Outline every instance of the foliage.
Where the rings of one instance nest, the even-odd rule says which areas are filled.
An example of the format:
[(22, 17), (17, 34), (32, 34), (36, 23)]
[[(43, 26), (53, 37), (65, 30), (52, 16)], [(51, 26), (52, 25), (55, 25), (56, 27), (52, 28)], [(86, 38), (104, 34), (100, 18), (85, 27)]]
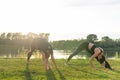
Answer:
[[(24, 51), (25, 48), (26, 52), (29, 50), (31, 41), (34, 38), (39, 37), (43, 37), (49, 40), (49, 35), (51, 34), (47, 33), (42, 33), (36, 34), (31, 32), (25, 35), (19, 32), (14, 33), (8, 32), (10, 33), (6, 33), (4, 32), (0, 34), (0, 55), (2, 55), (6, 54), (6, 58), (7, 57), (10, 55), (12, 56), (10, 57), (15, 57), (19, 55), (20, 53)], [(97, 40), (97, 35), (93, 34), (89, 34), (86, 39), (79, 39), (69, 40), (65, 40), (53, 41), (49, 43), (52, 45), (52, 46), (54, 50), (63, 50), (67, 52), (68, 51), (69, 51), (73, 52), (76, 47), (82, 42), (86, 40), (94, 42), (96, 44), (101, 47), (105, 50), (105, 53), (109, 53), (109, 55), (114, 56), (117, 51), (118, 53), (118, 57), (120, 57), (120, 39), (113, 40), (107, 36), (102, 37), (102, 40), (98, 41)]]
[(98, 40), (97, 37), (98, 36), (94, 34), (90, 34), (87, 36), (87, 40), (90, 42), (94, 42)]
[(22, 51), (23, 53), (24, 48), (25, 49), (29, 50), (30, 46), (30, 44), (33, 38), (36, 38), (43, 37), (47, 39), (48, 39), (49, 35), (49, 33), (44, 33), (36, 34), (31, 32), (25, 35), (23, 35), (23, 34), (19, 32), (13, 33), (4, 33), (4, 32), (0, 34), (0, 56), (9, 57), (9, 56), (12, 57), (17, 57)]

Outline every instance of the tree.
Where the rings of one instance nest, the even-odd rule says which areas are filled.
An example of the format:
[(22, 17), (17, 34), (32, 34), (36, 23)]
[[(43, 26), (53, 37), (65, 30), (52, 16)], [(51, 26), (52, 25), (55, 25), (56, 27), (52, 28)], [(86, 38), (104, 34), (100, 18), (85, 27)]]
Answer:
[(109, 47), (107, 46), (111, 47), (115, 47), (116, 45), (114, 41), (110, 38), (107, 36), (102, 37), (102, 40), (101, 40), (103, 44), (104, 47)]
[(5, 32), (0, 35), (0, 39), (6, 39), (6, 33)]
[(18, 32), (14, 33), (13, 32), (12, 39), (14, 40), (18, 40), (22, 39), (22, 33)]
[(102, 36), (102, 41), (104, 42), (108, 42), (113, 40), (108, 37), (109, 36), (104, 36), (103, 38)]
[(12, 33), (9, 33), (6, 35), (7, 39), (11, 40), (12, 38)]
[(37, 36), (39, 35), (32, 32), (29, 32), (27, 35), (28, 39), (31, 39), (39, 37)]
[(48, 33), (39, 33), (39, 37), (42, 38), (46, 38), (44, 39), (49, 40), (49, 38), (50, 34)]
[(87, 36), (87, 40), (91, 42), (95, 42), (97, 39), (98, 41), (97, 37), (98, 36), (94, 34), (90, 34)]

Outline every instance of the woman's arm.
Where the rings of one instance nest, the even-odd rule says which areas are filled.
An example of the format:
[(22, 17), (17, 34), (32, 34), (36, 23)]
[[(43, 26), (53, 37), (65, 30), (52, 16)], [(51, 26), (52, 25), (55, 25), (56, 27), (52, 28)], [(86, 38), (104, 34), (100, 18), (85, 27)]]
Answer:
[(89, 62), (90, 60), (90, 65), (92, 68), (96, 68), (95, 67), (93, 63), (93, 61), (96, 56), (96, 54), (93, 54), (90, 58)]
[(94, 58), (97, 57), (100, 52), (100, 51), (97, 47), (94, 51), (94, 53), (90, 58), (90, 64), (92, 68), (96, 68), (95, 67), (93, 63)]

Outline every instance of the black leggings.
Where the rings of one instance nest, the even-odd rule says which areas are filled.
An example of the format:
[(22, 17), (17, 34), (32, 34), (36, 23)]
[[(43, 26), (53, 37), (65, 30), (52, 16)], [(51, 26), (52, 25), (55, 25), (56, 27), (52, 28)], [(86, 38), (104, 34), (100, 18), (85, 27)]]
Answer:
[(67, 61), (70, 61), (71, 58), (76, 55), (83, 50), (88, 48), (88, 42), (83, 42), (85, 43), (80, 44), (75, 50), (68, 58)]
[(103, 57), (99, 60), (97, 56), (96, 59), (101, 65), (104, 61), (105, 63), (105, 68), (107, 68), (111, 70), (112, 70), (112, 69), (109, 63), (106, 61), (104, 56), (101, 56)]

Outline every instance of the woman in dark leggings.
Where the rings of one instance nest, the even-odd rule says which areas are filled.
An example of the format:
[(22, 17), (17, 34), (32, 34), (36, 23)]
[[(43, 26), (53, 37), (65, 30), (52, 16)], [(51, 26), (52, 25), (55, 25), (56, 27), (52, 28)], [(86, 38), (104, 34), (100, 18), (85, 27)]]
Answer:
[(103, 55), (104, 52), (102, 48), (98, 47), (92, 43), (86, 42), (84, 42), (80, 44), (76, 49), (68, 58), (66, 62), (67, 65), (69, 61), (70, 61), (72, 57), (76, 55), (83, 50), (87, 49), (86, 50), (91, 54), (90, 60), (90, 64), (92, 68), (94, 68), (93, 61), (94, 58), (96, 58), (96, 60), (100, 63), (102, 67), (107, 68), (111, 70), (112, 70), (111, 66), (109, 64), (106, 60), (104, 54)]
[(55, 66), (56, 69), (57, 67), (57, 63), (56, 65), (55, 59), (53, 54), (53, 50), (51, 45), (50, 44), (46, 39), (42, 38), (35, 38), (37, 39), (33, 39), (32, 43), (31, 41), (30, 51), (28, 52), (27, 59), (27, 64), (29, 64), (31, 55), (34, 53), (32, 52), (36, 50), (35, 49), (39, 50), (41, 52), (43, 61), (45, 66), (45, 70), (49, 70), (51, 68), (49, 63), (48, 59), (51, 55), (51, 59), (53, 63)]

